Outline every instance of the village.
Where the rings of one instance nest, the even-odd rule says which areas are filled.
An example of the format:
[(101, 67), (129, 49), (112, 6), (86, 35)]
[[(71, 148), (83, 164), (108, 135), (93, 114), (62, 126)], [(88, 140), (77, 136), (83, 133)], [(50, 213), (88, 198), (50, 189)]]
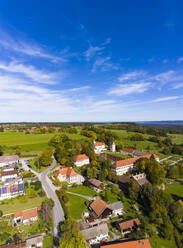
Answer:
[[(133, 205), (134, 218), (128, 218), (128, 213), (125, 209), (123, 200), (124, 196), (122, 192), (127, 192), (131, 181), (134, 180), (139, 188), (146, 184), (151, 184), (151, 183), (144, 172), (139, 173), (135, 168), (139, 161), (149, 160), (159, 164), (160, 160), (157, 155), (130, 148), (123, 148), (117, 151), (114, 140), (109, 147), (103, 142), (93, 140), (92, 146), (95, 156), (111, 163), (109, 173), (117, 177), (109, 183), (106, 181), (101, 181), (95, 177), (91, 178), (81, 173), (91, 162), (89, 157), (79, 149), (80, 152), (72, 158), (72, 166), (57, 165), (54, 169), (48, 176), (52, 186), (46, 185), (56, 191), (66, 218), (66, 206), (63, 200), (65, 195), (59, 198), (59, 192), (66, 190), (69, 194), (78, 195), (86, 200), (87, 207), (82, 213), (82, 218), (77, 220), (80, 232), (87, 243), (87, 247), (126, 248), (126, 247), (137, 248), (151, 248), (147, 232), (142, 239), (134, 239), (136, 233), (140, 232), (142, 224), (140, 218), (142, 218), (141, 213), (137, 205)], [(30, 172), (34, 175), (30, 180), (32, 183), (42, 177), (32, 170), (29, 160), (25, 160), (16, 155), (2, 156), (0, 158), (1, 175), (0, 178), (1, 182), (0, 189), (0, 201), (15, 198), (26, 194), (25, 186), (30, 179), (21, 176), (24, 171)], [(40, 212), (42, 207), (41, 205), (31, 209), (25, 209), (2, 217), (9, 218), (9, 225), (16, 227), (30, 225), (40, 220)], [(18, 242), (14, 239), (7, 239), (6, 244), (0, 246), (1, 247), (43, 247), (43, 240), (46, 235), (46, 232), (40, 234), (23, 238), (24, 239)], [(73, 188), (77, 189), (77, 187), (82, 187), (92, 189), (96, 194), (92, 197), (80, 193), (68, 192)], [(117, 201), (113, 201), (112, 203), (108, 203), (108, 198), (107, 194), (108, 190), (112, 190), (119, 196)], [(128, 158), (120, 158), (119, 154), (126, 156)], [(45, 187), (44, 186), (45, 193), (48, 195)], [(181, 206), (183, 201), (179, 200)]]

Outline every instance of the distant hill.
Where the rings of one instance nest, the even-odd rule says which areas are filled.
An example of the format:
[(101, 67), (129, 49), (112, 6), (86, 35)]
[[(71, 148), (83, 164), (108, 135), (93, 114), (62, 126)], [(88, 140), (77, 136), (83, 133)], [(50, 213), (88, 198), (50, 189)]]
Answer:
[(135, 122), (139, 124), (150, 125), (183, 125), (183, 120), (176, 120), (172, 121), (143, 121)]

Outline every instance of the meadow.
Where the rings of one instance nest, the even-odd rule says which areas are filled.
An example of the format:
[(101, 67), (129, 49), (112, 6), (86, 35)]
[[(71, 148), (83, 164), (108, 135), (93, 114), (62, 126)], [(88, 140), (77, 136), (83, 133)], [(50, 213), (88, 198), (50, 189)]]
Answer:
[[(56, 133), (36, 134), (26, 134), (23, 132), (14, 132), (9, 131), (7, 132), (1, 132), (0, 135), (0, 145), (3, 146), (4, 151), (5, 155), (12, 154), (16, 152), (17, 150), (21, 152), (23, 156), (24, 155), (34, 154), (38, 154), (45, 149), (48, 148), (48, 142), (55, 134)], [(74, 140), (86, 139), (87, 138), (79, 134), (75, 134), (65, 133), (68, 137)]]

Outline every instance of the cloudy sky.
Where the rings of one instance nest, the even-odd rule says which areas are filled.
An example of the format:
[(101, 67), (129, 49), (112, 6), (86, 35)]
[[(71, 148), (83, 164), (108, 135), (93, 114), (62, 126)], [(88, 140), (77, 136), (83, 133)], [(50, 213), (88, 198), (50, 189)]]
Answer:
[(0, 2), (0, 122), (21, 121), (123, 121), (158, 120), (183, 120), (183, 2), (178, 0), (155, 0), (151, 1), (143, 0), (91, 0), (45, 0), (17, 1), (8, 0)]

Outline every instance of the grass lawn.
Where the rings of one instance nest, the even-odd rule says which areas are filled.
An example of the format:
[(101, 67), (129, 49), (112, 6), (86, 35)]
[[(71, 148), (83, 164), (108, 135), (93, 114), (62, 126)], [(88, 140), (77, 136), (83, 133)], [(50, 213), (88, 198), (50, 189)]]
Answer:
[[(120, 200), (118, 196), (112, 193), (111, 190), (107, 190), (108, 196), (108, 203), (111, 203), (116, 202)], [(105, 191), (104, 190), (101, 194), (104, 196), (105, 195)]]
[(169, 194), (175, 195), (179, 197), (182, 197), (183, 199), (183, 185), (181, 183), (177, 182), (171, 180), (171, 184), (169, 183), (166, 184), (166, 192), (171, 193)]
[(20, 199), (24, 199), (24, 195), (22, 198), (22, 196), (20, 197), (14, 198), (7, 200), (5, 200), (0, 203), (0, 210), (4, 211), (3, 212), (3, 214), (7, 214), (14, 213), (18, 211), (24, 210), (36, 207), (41, 205), (42, 201), (46, 198), (38, 196), (34, 198), (30, 198), (26, 197), (27, 200), (25, 202)]
[(81, 197), (69, 194), (67, 194), (69, 198), (69, 202), (67, 204), (68, 210), (71, 215), (74, 219), (81, 219), (82, 212), (86, 209), (87, 209), (87, 206), (85, 204), (86, 199), (85, 199)]
[(53, 238), (50, 234), (49, 236), (46, 236), (43, 241), (43, 248), (49, 248), (53, 247)]
[(94, 190), (89, 187), (81, 185), (79, 185), (79, 186), (71, 188), (68, 189), (68, 191), (75, 193), (76, 193), (86, 196), (90, 196), (92, 197), (98, 194), (94, 191)]
[(162, 239), (157, 236), (153, 236), (149, 239), (151, 244), (152, 248), (176, 248), (177, 246), (174, 240), (173, 239), (171, 240)]
[(123, 195), (123, 200), (122, 202), (124, 206), (124, 210), (122, 211), (124, 211), (123, 218), (125, 219), (129, 219), (137, 217), (137, 213), (132, 204), (130, 199), (124, 196)]
[(117, 157), (119, 157), (123, 159), (129, 158), (133, 157), (131, 156), (126, 154), (118, 153), (114, 152), (106, 151), (106, 153), (113, 155)]

